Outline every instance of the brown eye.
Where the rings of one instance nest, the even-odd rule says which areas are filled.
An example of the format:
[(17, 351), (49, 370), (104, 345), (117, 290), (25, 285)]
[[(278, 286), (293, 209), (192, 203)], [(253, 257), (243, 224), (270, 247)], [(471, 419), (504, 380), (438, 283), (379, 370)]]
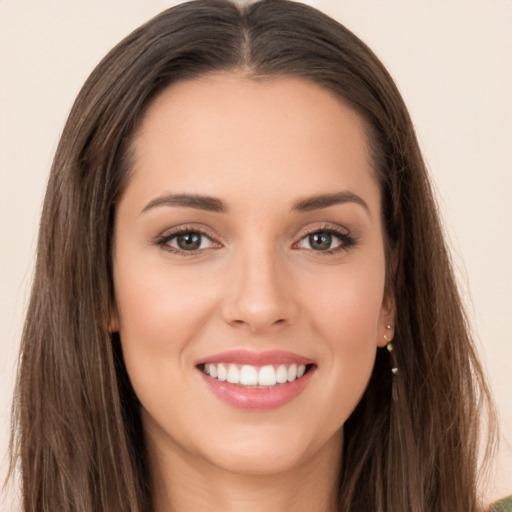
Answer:
[(181, 234), (176, 237), (176, 243), (178, 247), (183, 250), (196, 250), (200, 248), (201, 244), (201, 240), (202, 236), (197, 233), (184, 233), (186, 234)]
[(317, 231), (309, 234), (300, 240), (298, 246), (302, 249), (307, 249), (319, 252), (325, 252), (343, 248), (343, 246), (349, 242), (348, 236), (324, 230), (322, 231)]
[(308, 235), (308, 241), (310, 246), (313, 250), (322, 251), (326, 250), (331, 249), (332, 242), (332, 238), (333, 238), (331, 234), (326, 232), (321, 232)]
[(200, 232), (192, 231), (185, 231), (170, 235), (159, 242), (159, 245), (163, 246), (167, 246), (170, 250), (186, 252), (191, 252), (199, 250), (211, 248), (214, 244), (214, 243), (210, 237)]

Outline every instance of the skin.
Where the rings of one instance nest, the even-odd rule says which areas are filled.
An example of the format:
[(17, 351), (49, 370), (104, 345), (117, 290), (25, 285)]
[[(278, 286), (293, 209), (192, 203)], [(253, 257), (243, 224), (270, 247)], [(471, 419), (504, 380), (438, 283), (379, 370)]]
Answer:
[[(344, 423), (366, 389), (377, 349), (392, 337), (394, 302), (385, 291), (385, 260), (379, 188), (373, 172), (362, 118), (331, 93), (314, 84), (293, 77), (254, 81), (239, 73), (225, 73), (173, 84), (151, 104), (135, 137), (133, 173), (118, 206), (115, 223), (114, 272), (117, 312), (110, 327), (120, 333), (127, 370), (140, 402), (154, 479), (154, 492), (158, 511), (168, 510), (171, 495), (174, 510), (275, 511), (334, 511)], [(195, 361), (231, 349), (284, 350), (315, 360), (314, 372), (302, 393), (284, 406), (266, 411), (240, 410), (220, 400), (208, 389)], [(225, 213), (165, 203), (159, 200), (170, 194), (191, 194), (219, 198), (226, 207)], [(293, 210), (293, 205), (311, 196), (344, 191), (360, 198), (306, 211)], [(177, 238), (157, 243), (179, 226), (206, 233), (199, 251), (177, 251)], [(331, 253), (312, 246), (307, 232), (339, 229), (343, 237), (332, 236)]]

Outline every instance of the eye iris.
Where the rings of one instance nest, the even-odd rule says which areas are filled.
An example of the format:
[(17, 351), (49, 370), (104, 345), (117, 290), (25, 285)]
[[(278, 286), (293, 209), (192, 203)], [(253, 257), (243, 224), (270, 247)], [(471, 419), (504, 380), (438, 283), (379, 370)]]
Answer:
[(324, 232), (322, 233), (316, 233), (309, 235), (309, 242), (312, 249), (319, 250), (326, 250), (330, 248), (332, 243), (332, 236), (328, 233)]
[(197, 233), (185, 233), (177, 236), (176, 241), (179, 248), (183, 250), (195, 250), (200, 248), (201, 242), (201, 235)]

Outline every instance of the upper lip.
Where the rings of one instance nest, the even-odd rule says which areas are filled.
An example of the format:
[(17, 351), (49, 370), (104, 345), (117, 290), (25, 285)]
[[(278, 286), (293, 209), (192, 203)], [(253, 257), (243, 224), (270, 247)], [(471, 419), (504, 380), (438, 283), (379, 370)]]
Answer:
[(236, 363), (244, 365), (260, 366), (284, 364), (293, 364), (302, 365), (314, 364), (314, 361), (310, 359), (291, 352), (280, 350), (269, 350), (260, 352), (243, 349), (239, 349), (222, 352), (212, 355), (196, 361), (196, 366), (214, 363)]

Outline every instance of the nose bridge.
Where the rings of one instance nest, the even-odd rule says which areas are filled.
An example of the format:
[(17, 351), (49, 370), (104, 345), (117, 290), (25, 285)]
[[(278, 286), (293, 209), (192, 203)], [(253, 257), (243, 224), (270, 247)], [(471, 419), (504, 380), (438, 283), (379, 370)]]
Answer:
[(259, 243), (243, 250), (238, 251), (232, 270), (231, 288), (224, 305), (224, 314), (226, 321), (233, 325), (246, 326), (253, 331), (260, 331), (293, 322), (296, 308), (293, 299), (292, 287), (285, 268), (284, 259), (273, 246)]

